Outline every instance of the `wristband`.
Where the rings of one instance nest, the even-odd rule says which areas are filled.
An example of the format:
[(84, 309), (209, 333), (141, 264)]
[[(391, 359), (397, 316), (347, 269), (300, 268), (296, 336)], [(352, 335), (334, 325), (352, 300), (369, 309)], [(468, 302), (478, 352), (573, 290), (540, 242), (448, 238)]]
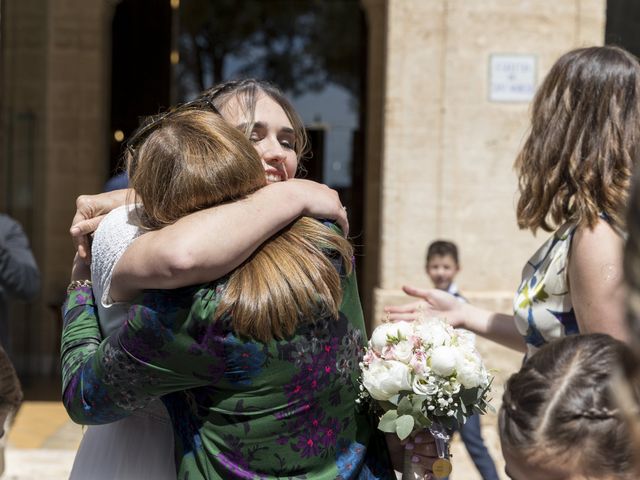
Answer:
[(86, 287), (91, 288), (92, 284), (91, 280), (74, 280), (68, 285), (67, 290), (67, 294), (69, 294), (74, 290), (78, 289), (79, 288)]

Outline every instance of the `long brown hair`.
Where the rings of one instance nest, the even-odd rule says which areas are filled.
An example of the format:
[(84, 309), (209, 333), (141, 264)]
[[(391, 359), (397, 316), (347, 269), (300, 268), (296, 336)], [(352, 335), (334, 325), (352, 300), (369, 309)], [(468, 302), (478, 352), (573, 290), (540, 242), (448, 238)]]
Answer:
[[(229, 124), (218, 114), (198, 109), (182, 108), (170, 112), (146, 129), (144, 138), (129, 155), (129, 173), (131, 185), (140, 197), (145, 208), (140, 216), (146, 228), (161, 228), (194, 211), (238, 199), (266, 185), (265, 173), (256, 151), (240, 131)], [(309, 218), (301, 218), (266, 242), (246, 261), (231, 274), (214, 315), (214, 320), (230, 315), (233, 327), (238, 334), (264, 341), (292, 335), (301, 319), (309, 319), (317, 315), (337, 316), (342, 298), (341, 279), (331, 259), (344, 266), (346, 273), (351, 271), (352, 246), (340, 234)]]
[(535, 96), (532, 107), (530, 132), (515, 164), (519, 179), (520, 198), (517, 207), (518, 225), (522, 228), (552, 230), (568, 220), (592, 228), (597, 222), (600, 214), (604, 214), (618, 231), (624, 231), (624, 212), (632, 169), (640, 136), (640, 66), (634, 56), (619, 47), (605, 46), (578, 49), (568, 52), (556, 61)]
[(640, 393), (638, 387), (632, 381), (636, 374), (637, 364), (635, 357), (627, 345), (605, 334), (569, 336), (547, 344), (526, 361), (519, 372), (511, 376), (507, 383), (499, 416), (499, 429), (502, 443), (522, 455), (541, 464), (564, 465), (574, 473), (596, 478), (637, 478), (634, 472), (634, 449), (628, 415), (619, 408), (613, 386), (618, 376), (627, 379), (635, 408), (634, 414), (637, 418)]

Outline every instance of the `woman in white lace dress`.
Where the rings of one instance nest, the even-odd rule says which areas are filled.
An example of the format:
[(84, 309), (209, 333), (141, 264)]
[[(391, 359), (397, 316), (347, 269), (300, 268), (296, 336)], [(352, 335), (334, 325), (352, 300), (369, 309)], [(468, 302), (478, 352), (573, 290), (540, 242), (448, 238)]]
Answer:
[[(237, 202), (198, 212), (162, 229), (145, 233), (139, 229), (134, 207), (126, 206), (116, 208), (104, 218), (93, 239), (91, 264), (94, 295), (100, 300), (98, 310), (102, 333), (106, 336), (122, 324), (128, 309), (127, 301), (144, 288), (175, 288), (219, 278), (241, 264), (260, 244), (289, 223), (303, 215), (336, 220), (346, 232), (348, 228), (345, 212), (335, 191), (311, 181), (290, 179), (296, 172), (299, 157), (305, 152), (306, 142), (303, 124), (290, 104), (273, 86), (253, 80), (224, 83), (206, 92), (190, 105), (220, 111), (227, 120), (245, 130), (261, 157), (269, 184), (249, 197)], [(112, 424), (88, 427), (76, 457), (70, 478), (99, 480), (116, 479), (175, 479), (172, 431), (167, 412), (159, 400), (133, 415)], [(99, 214), (124, 200), (122, 192), (95, 197), (81, 197), (78, 202), (79, 211), (74, 222), (76, 236), (92, 229), (92, 221), (79, 222), (83, 217), (95, 219)], [(132, 138), (127, 152), (131, 161), (135, 161), (136, 138)], [(138, 140), (145, 137), (143, 128), (137, 133)]]

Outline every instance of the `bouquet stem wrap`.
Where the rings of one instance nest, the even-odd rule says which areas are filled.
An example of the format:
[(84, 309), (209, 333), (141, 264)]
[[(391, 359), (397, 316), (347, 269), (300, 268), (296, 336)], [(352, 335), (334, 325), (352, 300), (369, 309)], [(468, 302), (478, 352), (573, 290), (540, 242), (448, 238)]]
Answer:
[[(434, 423), (431, 427), (423, 430), (433, 436), (436, 446), (438, 459), (448, 459), (449, 457), (449, 449), (451, 436), (443, 426), (438, 423)], [(424, 467), (415, 464), (412, 460), (413, 453), (412, 450), (404, 449), (404, 459), (402, 476), (402, 480), (421, 480), (424, 476)], [(440, 469), (438, 472), (434, 471), (435, 478), (447, 478), (451, 470), (448, 460), (445, 462), (450, 468)]]

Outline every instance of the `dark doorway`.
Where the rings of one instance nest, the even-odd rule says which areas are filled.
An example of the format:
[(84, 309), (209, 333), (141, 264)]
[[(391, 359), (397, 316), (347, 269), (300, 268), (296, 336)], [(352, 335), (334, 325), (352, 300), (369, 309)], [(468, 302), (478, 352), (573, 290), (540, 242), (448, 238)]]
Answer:
[(171, 28), (172, 10), (169, 1), (159, 2), (155, 0), (123, 0), (117, 4), (112, 24), (111, 113), (110, 135), (111, 139), (110, 172), (111, 176), (123, 167), (120, 163), (122, 142), (137, 128), (140, 118), (157, 113), (170, 105), (171, 71)]
[(640, 3), (636, 0), (607, 0), (605, 44), (619, 45), (632, 53), (636, 56), (640, 56)]
[[(140, 117), (156, 113), (172, 103), (188, 101), (205, 89), (223, 80), (251, 76), (272, 82), (281, 88), (292, 101), (305, 122), (311, 139), (311, 156), (305, 163), (306, 178), (325, 183), (339, 191), (348, 210), (352, 236), (356, 247), (363, 245), (364, 151), (363, 129), (366, 86), (366, 43), (365, 16), (359, 0), (244, 0), (239, 10), (237, 0), (184, 0), (171, 2), (152, 0), (124, 0), (117, 5), (113, 22), (112, 94), (111, 105), (111, 175), (123, 167), (120, 162), (122, 143), (138, 126)], [(361, 256), (359, 250), (355, 256), (359, 264)]]
[(280, 87), (291, 100), (307, 126), (311, 142), (311, 156), (304, 164), (307, 178), (325, 183), (339, 191), (349, 213), (351, 232), (356, 246), (363, 245), (364, 146), (363, 127), (366, 87), (366, 37), (365, 16), (359, 0), (244, 0), (240, 11), (234, 0), (182, 0), (180, 4), (179, 64), (176, 73), (178, 97), (183, 100), (191, 99), (200, 91), (224, 80), (250, 76), (269, 81)]

